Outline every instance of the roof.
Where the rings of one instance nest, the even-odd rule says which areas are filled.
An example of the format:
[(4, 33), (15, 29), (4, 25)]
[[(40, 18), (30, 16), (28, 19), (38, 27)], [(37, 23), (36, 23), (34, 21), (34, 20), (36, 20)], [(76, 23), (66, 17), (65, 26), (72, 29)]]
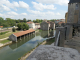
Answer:
[(30, 21), (28, 22), (27, 23), (27, 24), (31, 24), (34, 23)]
[(2, 28), (4, 26), (0, 26)]
[(59, 19), (62, 20), (66, 20), (64, 19)]
[(70, 0), (69, 3), (79, 3), (80, 1), (80, 0)]
[(66, 22), (60, 22), (57, 24), (61, 24)]
[(31, 29), (29, 30), (23, 31), (16, 33), (13, 34), (17, 37), (30, 33), (36, 30)]

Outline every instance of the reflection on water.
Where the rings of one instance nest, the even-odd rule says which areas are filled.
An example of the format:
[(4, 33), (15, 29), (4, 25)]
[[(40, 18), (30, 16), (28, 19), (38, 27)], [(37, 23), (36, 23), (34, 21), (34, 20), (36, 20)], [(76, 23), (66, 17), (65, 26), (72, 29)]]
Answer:
[(0, 60), (17, 60), (19, 58), (32, 49), (37, 46), (37, 44), (42, 42), (43, 41), (48, 37), (52, 36), (56, 33), (53, 34), (53, 31), (40, 31), (42, 32), (37, 32), (37, 33), (30, 36), (26, 36), (24, 40), (24, 38), (20, 38), (22, 39), (21, 42), (18, 38), (18, 43), (13, 43), (10, 45), (6, 46), (2, 48), (0, 48)]

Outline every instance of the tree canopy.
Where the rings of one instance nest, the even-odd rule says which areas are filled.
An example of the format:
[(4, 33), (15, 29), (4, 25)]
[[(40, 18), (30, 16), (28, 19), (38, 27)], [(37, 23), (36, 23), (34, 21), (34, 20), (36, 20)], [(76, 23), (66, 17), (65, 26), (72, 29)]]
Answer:
[(28, 30), (29, 28), (29, 26), (25, 23), (19, 23), (17, 24), (18, 30)]

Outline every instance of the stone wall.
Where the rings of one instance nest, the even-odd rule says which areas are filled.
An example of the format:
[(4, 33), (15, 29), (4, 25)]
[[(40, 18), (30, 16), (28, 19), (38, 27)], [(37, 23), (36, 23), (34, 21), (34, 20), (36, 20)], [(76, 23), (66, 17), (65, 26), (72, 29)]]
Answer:
[(13, 41), (17, 42), (17, 37), (13, 34), (9, 36), (9, 38), (12, 42)]
[(68, 18), (67, 23), (78, 23), (78, 22), (80, 19), (79, 17), (80, 13), (80, 3), (77, 3), (78, 5), (78, 7), (76, 7), (76, 3), (70, 3), (69, 5), (68, 3)]
[(71, 39), (72, 39), (73, 27), (72, 25), (66, 25), (66, 40)]
[(49, 30), (49, 24), (46, 22), (42, 22), (40, 25), (42, 30)]
[(55, 42), (56, 43), (58, 36), (60, 30), (60, 34), (58, 46), (64, 47), (62, 46), (64, 46), (65, 36), (65, 27), (57, 27), (56, 29)]

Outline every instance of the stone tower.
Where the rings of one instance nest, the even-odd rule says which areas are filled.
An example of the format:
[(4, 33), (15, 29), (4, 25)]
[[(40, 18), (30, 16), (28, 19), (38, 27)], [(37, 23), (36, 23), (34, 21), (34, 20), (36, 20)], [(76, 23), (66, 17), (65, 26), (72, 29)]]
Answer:
[(73, 23), (80, 24), (80, 0), (70, 0), (68, 6), (68, 18), (67, 23)]

